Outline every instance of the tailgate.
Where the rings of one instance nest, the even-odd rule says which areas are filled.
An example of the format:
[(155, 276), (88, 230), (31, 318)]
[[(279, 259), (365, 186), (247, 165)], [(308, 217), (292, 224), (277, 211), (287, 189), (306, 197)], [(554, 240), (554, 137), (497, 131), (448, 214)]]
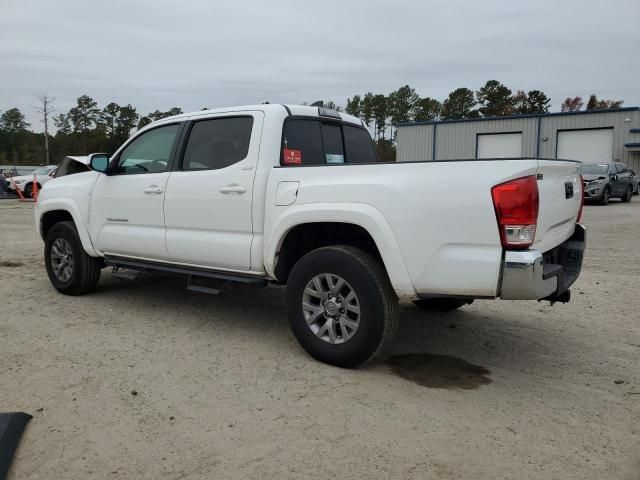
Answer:
[(539, 215), (534, 243), (532, 247), (542, 252), (550, 250), (568, 239), (574, 232), (578, 213), (582, 200), (582, 187), (580, 183), (579, 163), (560, 160), (538, 160)]

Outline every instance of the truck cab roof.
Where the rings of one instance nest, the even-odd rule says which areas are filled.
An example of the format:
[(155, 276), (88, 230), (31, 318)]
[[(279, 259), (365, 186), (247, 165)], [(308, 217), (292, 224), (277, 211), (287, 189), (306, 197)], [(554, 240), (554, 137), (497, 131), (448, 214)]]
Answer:
[(261, 104), (257, 105), (251, 105), (226, 107), (190, 112), (157, 120), (144, 127), (146, 129), (152, 126), (156, 126), (160, 124), (178, 120), (183, 120), (196, 119), (214, 114), (227, 113), (233, 113), (247, 111), (251, 111), (276, 112), (281, 115), (285, 115), (315, 117), (339, 120), (360, 126), (364, 126), (362, 121), (358, 118), (343, 112), (339, 112), (321, 107), (304, 105), (286, 104)]

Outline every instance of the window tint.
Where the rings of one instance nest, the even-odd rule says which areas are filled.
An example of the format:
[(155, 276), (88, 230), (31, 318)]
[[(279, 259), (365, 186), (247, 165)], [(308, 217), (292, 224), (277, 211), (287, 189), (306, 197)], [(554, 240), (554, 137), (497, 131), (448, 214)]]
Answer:
[(346, 149), (347, 163), (375, 163), (377, 160), (371, 137), (366, 129), (343, 125), (344, 141)]
[(306, 164), (324, 164), (323, 155), (322, 139), (320, 130), (321, 126), (320, 122), (313, 120), (289, 120), (285, 122), (283, 145), (283, 155), (290, 152), (294, 160), (290, 162), (283, 160), (283, 164), (299, 163)]
[(185, 170), (221, 169), (237, 163), (246, 158), (249, 148), (253, 122), (253, 117), (237, 117), (233, 118), (222, 118), (199, 121), (194, 124), (191, 130), (184, 155), (183, 166)]
[(324, 147), (325, 163), (330, 164), (341, 164), (345, 163), (345, 159), (342, 135), (342, 129), (340, 125), (323, 123), (322, 128)]
[(122, 152), (119, 157), (116, 173), (123, 174), (158, 173), (166, 171), (173, 147), (177, 139), (181, 126), (178, 124), (173, 124), (151, 130), (141, 135), (132, 141)]

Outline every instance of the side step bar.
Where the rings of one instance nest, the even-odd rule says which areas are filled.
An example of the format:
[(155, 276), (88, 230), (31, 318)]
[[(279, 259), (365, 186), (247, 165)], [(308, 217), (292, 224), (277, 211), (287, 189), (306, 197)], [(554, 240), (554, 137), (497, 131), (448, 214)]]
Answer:
[[(212, 294), (218, 294), (229, 289), (233, 283), (240, 283), (250, 285), (257, 287), (265, 287), (268, 283), (268, 279), (264, 277), (238, 274), (234, 273), (211, 270), (197, 269), (175, 265), (166, 264), (147, 261), (107, 256), (104, 261), (105, 265), (114, 267), (114, 269), (119, 269), (136, 270), (140, 272), (157, 271), (179, 274), (188, 276), (188, 280), (187, 289), (193, 291)], [(119, 278), (135, 278), (135, 274), (131, 276), (123, 275), (123, 272), (118, 272), (114, 275)], [(215, 286), (211, 285), (206, 285), (208, 279), (210, 281), (215, 280), (223, 282), (216, 282)]]

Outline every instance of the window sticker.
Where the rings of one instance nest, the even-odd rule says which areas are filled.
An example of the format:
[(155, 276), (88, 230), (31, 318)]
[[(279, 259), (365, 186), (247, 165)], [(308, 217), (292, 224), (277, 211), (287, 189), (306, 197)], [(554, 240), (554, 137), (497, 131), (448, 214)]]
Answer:
[(283, 156), (283, 163), (286, 165), (300, 165), (302, 162), (302, 154), (301, 150), (289, 149), (284, 149)]
[(338, 154), (327, 154), (325, 155), (327, 164), (343, 164), (345, 163), (344, 159), (344, 155)]

